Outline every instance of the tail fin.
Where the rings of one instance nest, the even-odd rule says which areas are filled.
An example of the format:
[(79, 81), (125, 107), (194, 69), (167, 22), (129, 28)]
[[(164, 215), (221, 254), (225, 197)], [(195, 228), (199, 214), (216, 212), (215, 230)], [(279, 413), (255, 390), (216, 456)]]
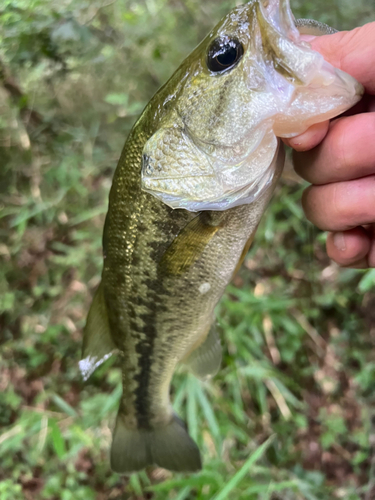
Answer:
[(193, 472), (201, 469), (201, 459), (199, 450), (197, 446), (187, 433), (184, 423), (175, 415), (167, 426), (162, 427), (150, 430), (128, 429), (125, 426), (122, 418), (118, 416), (114, 433), (111, 452), (111, 467), (115, 472), (124, 473), (134, 472), (142, 469), (150, 465), (156, 465), (160, 467), (174, 471), (184, 472)]

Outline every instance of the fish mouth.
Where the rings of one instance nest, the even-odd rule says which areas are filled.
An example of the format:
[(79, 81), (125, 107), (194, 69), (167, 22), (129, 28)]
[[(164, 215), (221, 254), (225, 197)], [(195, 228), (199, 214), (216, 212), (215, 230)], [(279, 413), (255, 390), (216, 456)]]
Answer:
[(305, 86), (311, 83), (317, 70), (321, 67), (323, 58), (316, 52), (310, 49), (301, 41), (300, 34), (295, 24), (289, 0), (258, 0), (256, 6), (256, 18), (260, 33), (262, 57), (268, 63), (286, 80), (293, 85), (298, 86)]
[[(331, 119), (354, 105), (362, 96), (363, 88), (354, 78), (326, 62), (322, 56), (301, 39), (292, 14), (288, 0), (252, 0), (246, 5), (238, 8), (232, 16), (228, 15), (212, 36), (226, 32), (229, 23), (235, 20), (242, 29), (242, 40), (246, 47), (244, 56), (236, 67), (236, 90), (241, 89), (243, 96), (230, 107), (218, 133), (200, 137), (201, 128), (194, 129), (190, 121), (184, 119), (184, 113), (177, 111), (178, 125), (158, 130), (147, 142), (143, 151), (142, 189), (150, 193), (172, 208), (182, 208), (194, 212), (204, 210), (224, 210), (256, 201), (270, 187), (278, 169), (277, 152), (281, 137), (294, 137), (306, 131), (311, 125)], [(169, 151), (169, 144), (178, 145), (178, 157), (166, 162), (158, 156), (160, 151)], [(231, 134), (231, 125), (233, 118), (244, 125), (235, 127), (236, 134)], [(198, 113), (194, 117), (199, 119)]]
[(251, 4), (253, 15), (257, 16), (254, 24), (256, 47), (262, 59), (265, 80), (272, 95), (277, 99), (282, 88), (282, 100), (279, 100), (280, 108), (273, 116), (273, 131), (277, 137), (289, 138), (301, 134), (314, 124), (331, 119), (350, 108), (360, 100), (364, 92), (363, 86), (348, 74), (333, 66), (325, 60), (321, 54), (313, 50), (309, 44), (301, 40), (301, 36), (295, 24), (294, 17), (291, 10), (289, 0), (257, 0)]
[(266, 36), (266, 32), (271, 30), (280, 34), (284, 34), (293, 41), (298, 41), (300, 35), (298, 30), (295, 25), (293, 13), (292, 13), (289, 0), (257, 0), (257, 19), (261, 28), (262, 34)]

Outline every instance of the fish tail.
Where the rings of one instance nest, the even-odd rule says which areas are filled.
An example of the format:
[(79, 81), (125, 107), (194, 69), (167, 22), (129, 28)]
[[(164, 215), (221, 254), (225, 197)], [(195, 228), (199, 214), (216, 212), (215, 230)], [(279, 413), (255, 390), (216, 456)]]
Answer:
[(128, 429), (120, 415), (118, 415), (112, 443), (111, 456), (111, 467), (115, 472), (122, 473), (129, 473), (137, 471), (151, 465), (156, 465), (160, 467), (174, 471), (189, 472), (200, 470), (202, 466), (199, 449), (187, 432), (185, 425), (177, 416), (173, 416), (169, 423), (165, 426), (149, 430), (139, 429)]

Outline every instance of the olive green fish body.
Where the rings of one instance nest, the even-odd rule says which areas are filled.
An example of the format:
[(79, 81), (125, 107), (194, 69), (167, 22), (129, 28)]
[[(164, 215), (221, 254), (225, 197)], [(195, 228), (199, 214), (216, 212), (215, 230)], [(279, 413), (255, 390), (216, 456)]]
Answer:
[[(106, 224), (104, 243), (104, 264), (102, 284), (113, 342), (122, 355), (124, 389), (120, 412), (125, 425), (131, 428), (149, 430), (156, 426), (168, 423), (173, 416), (169, 402), (169, 383), (178, 362), (205, 338), (213, 321), (214, 309), (232, 276), (249, 236), (255, 231), (273, 190), (273, 183), (262, 197), (252, 205), (244, 205), (221, 212), (192, 213), (185, 210), (174, 210), (140, 189), (140, 172), (143, 147), (152, 130), (147, 135), (141, 121), (147, 121), (147, 111), (132, 132), (126, 144), (114, 178)], [(195, 247), (204, 236), (204, 228), (209, 237), (197, 255)], [(173, 253), (172, 244), (178, 242), (180, 237), (182, 242), (177, 254)], [(278, 169), (280, 174), (283, 164), (283, 154)], [(189, 232), (193, 238), (189, 248)]]
[(327, 119), (346, 109), (360, 98), (360, 89), (353, 78), (333, 68), (299, 40), (287, 0), (253, 0), (226, 15), (151, 100), (135, 125), (125, 145), (113, 179), (103, 237), (104, 264), (101, 284), (94, 296), (85, 327), (81, 370), (85, 379), (115, 351), (120, 355), (123, 378), (123, 391), (111, 451), (111, 466), (117, 472), (132, 472), (153, 464), (176, 471), (193, 471), (202, 467), (199, 450), (188, 434), (184, 425), (172, 411), (169, 398), (170, 381), (178, 363), (183, 362), (199, 377), (204, 378), (217, 373), (221, 359), (220, 341), (213, 327), (214, 309), (249, 245), (281, 173), (285, 156), (278, 137), (290, 137), (302, 132), (313, 123)]

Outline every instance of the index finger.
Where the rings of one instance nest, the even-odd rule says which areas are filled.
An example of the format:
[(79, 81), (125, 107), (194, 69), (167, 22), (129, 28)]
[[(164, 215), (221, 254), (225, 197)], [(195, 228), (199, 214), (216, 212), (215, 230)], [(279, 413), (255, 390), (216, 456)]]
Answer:
[(375, 53), (374, 49), (375, 43), (375, 21), (353, 30), (340, 32), (330, 35), (319, 36), (310, 41), (311, 47), (323, 55), (326, 60), (336, 67), (348, 73), (358, 80), (365, 88), (365, 91), (370, 94), (375, 95)]
[[(326, 60), (336, 67), (350, 74), (358, 80), (364, 87), (367, 93), (375, 95), (375, 54), (374, 50), (375, 42), (375, 21), (362, 27), (357, 28), (351, 31), (339, 32), (334, 34), (315, 37), (308, 40), (312, 48), (322, 54)], [(311, 149), (318, 145), (324, 138), (328, 130), (328, 122), (317, 124), (302, 135), (283, 141), (288, 145), (298, 151), (306, 151)]]

